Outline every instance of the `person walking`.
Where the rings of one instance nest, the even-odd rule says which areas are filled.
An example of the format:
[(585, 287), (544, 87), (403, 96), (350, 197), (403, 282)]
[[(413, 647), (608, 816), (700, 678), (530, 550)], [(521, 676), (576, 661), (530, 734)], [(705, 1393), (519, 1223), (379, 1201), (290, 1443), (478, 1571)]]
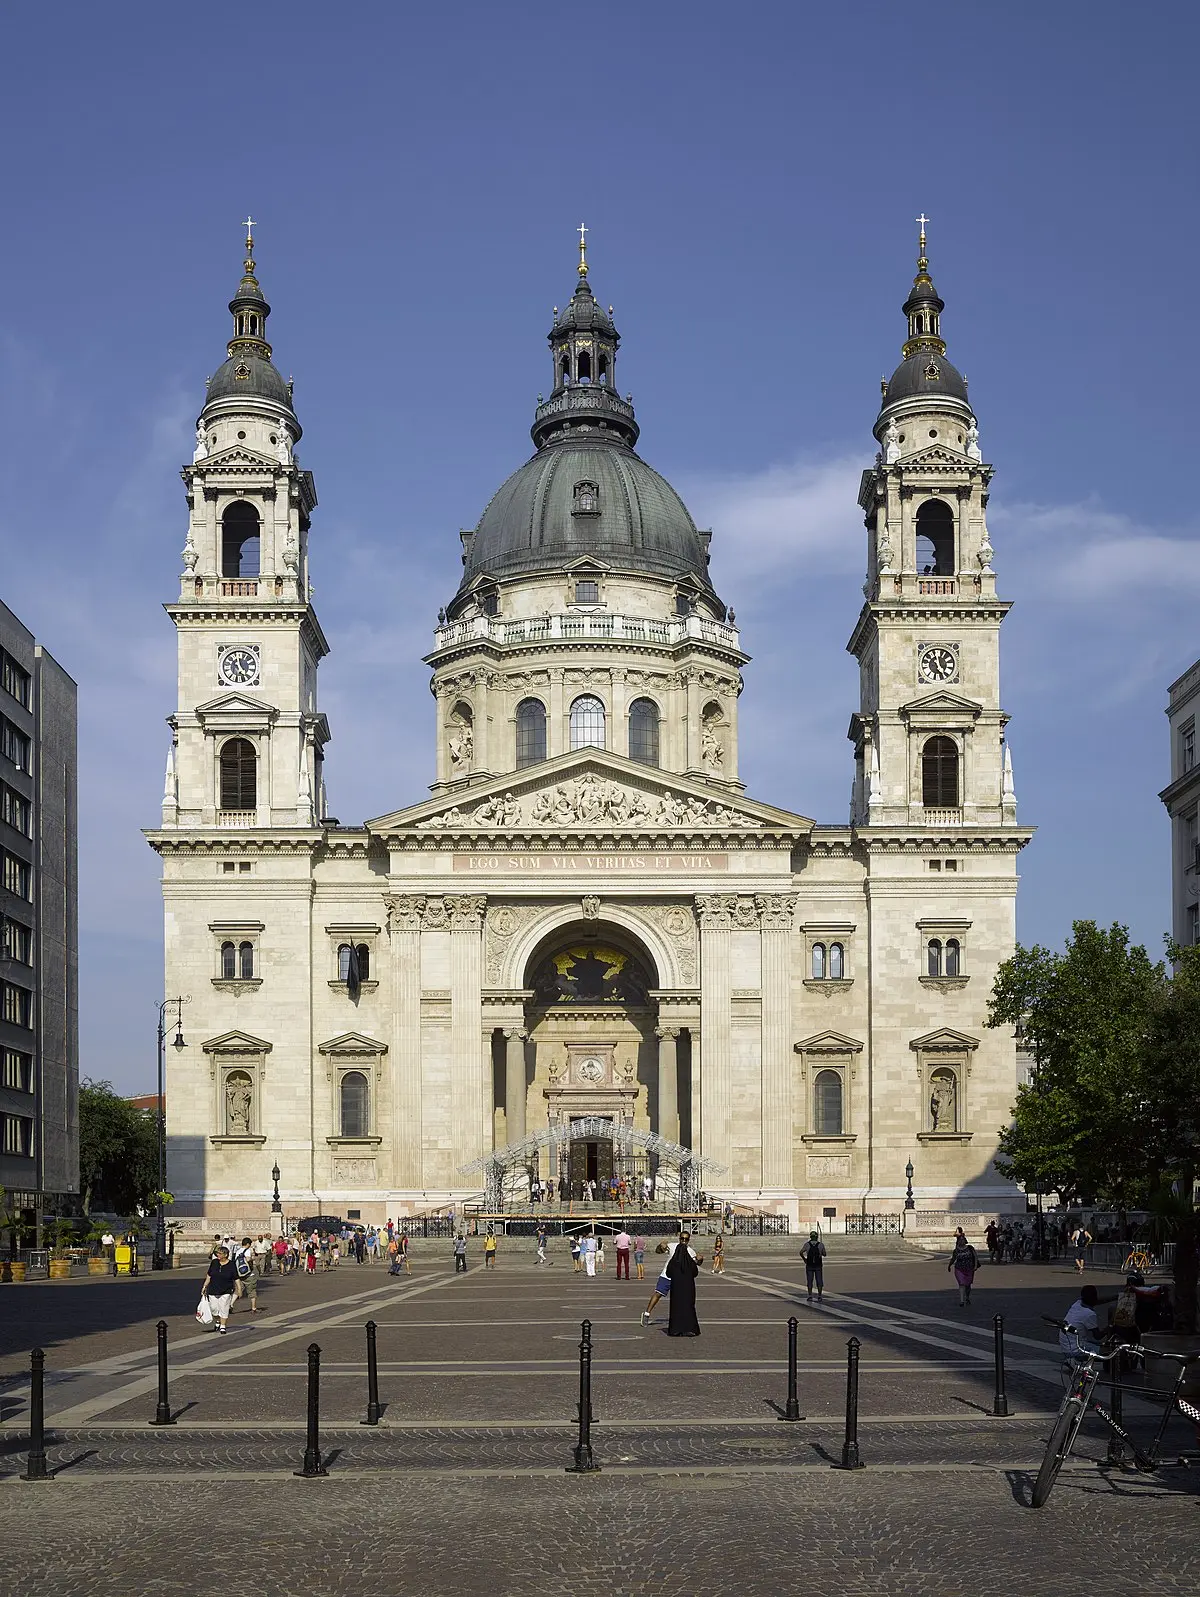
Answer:
[(455, 1238), (453, 1246), (455, 1269), (455, 1274), (467, 1272), (467, 1246), (466, 1239), (463, 1233), (459, 1232)]
[(311, 1236), (304, 1246), (305, 1262), (305, 1274), (316, 1276), (316, 1262), (319, 1249), (316, 1241)]
[(683, 1233), (668, 1262), (665, 1273), (671, 1284), (667, 1334), (672, 1337), (697, 1337), (701, 1334), (696, 1311), (696, 1280), (704, 1258), (693, 1253), (689, 1245), (690, 1237), (688, 1233)]
[(1082, 1274), (1085, 1268), (1087, 1252), (1093, 1240), (1092, 1234), (1081, 1224), (1071, 1236), (1071, 1243), (1074, 1253), (1074, 1261), (1076, 1273)]
[(366, 1246), (366, 1238), (363, 1228), (356, 1227), (353, 1237), (353, 1245), (356, 1261), (360, 1266), (365, 1260)]
[(237, 1269), (226, 1246), (221, 1243), (216, 1249), (201, 1287), (201, 1296), (207, 1298), (219, 1334), (226, 1334), (228, 1320), (238, 1279)]
[(991, 1261), (994, 1265), (999, 1262), (999, 1255), (1000, 1233), (996, 1221), (992, 1218), (986, 1227), (985, 1238)]
[(411, 1275), (410, 1241), (406, 1227), (402, 1227), (398, 1239), (398, 1257), (402, 1264), (405, 1273)]
[(595, 1255), (596, 1267), (597, 1273), (603, 1273), (605, 1266), (605, 1254), (604, 1237), (602, 1233), (600, 1236), (594, 1239), (593, 1251)]
[(644, 1280), (645, 1238), (639, 1234), (633, 1238), (633, 1253), (637, 1276), (637, 1280)]
[(580, 1240), (576, 1234), (572, 1234), (570, 1240), (570, 1251), (572, 1259), (574, 1273), (579, 1273), (582, 1268), (582, 1252)]
[(286, 1271), (289, 1252), (287, 1239), (280, 1235), (273, 1244), (273, 1252), (277, 1271), (282, 1276)]
[(724, 1241), (723, 1234), (718, 1233), (714, 1242), (712, 1257), (711, 1273), (724, 1275)]
[(595, 1234), (591, 1234), (581, 1240), (581, 1250), (583, 1254), (585, 1273), (589, 1276), (594, 1277), (596, 1273), (597, 1245)]
[(956, 1231), (954, 1247), (947, 1269), (953, 1272), (959, 1289), (959, 1307), (969, 1306), (971, 1301), (971, 1290), (978, 1263), (976, 1252), (960, 1226)]
[(493, 1231), (489, 1228), (485, 1238), (484, 1249), (485, 1269), (494, 1268), (496, 1260), (497, 1240)]
[(253, 1243), (251, 1238), (245, 1237), (234, 1255), (234, 1263), (236, 1272), (235, 1299), (245, 1296), (249, 1301), (249, 1312), (255, 1315), (258, 1311), (257, 1299), (258, 1275), (254, 1267)]
[(620, 1281), (623, 1272), (625, 1280), (630, 1280), (629, 1268), (632, 1239), (623, 1226), (615, 1239), (616, 1261), (616, 1279)]
[(817, 1230), (811, 1230), (807, 1241), (801, 1249), (801, 1254), (805, 1265), (807, 1296), (808, 1303), (812, 1304), (814, 1284), (816, 1288), (818, 1305), (823, 1301), (823, 1263), (827, 1251)]
[(546, 1256), (547, 1230), (544, 1223), (540, 1223), (536, 1235), (536, 1247), (537, 1251), (536, 1260), (537, 1265), (546, 1265), (548, 1261)]
[[(659, 1302), (671, 1293), (672, 1281), (666, 1270), (674, 1253), (680, 1246), (688, 1246), (690, 1235), (683, 1233), (673, 1241), (658, 1244), (656, 1251), (667, 1255), (656, 1281), (656, 1285), (646, 1308), (640, 1316), (642, 1327), (649, 1326), (651, 1313)], [(703, 1261), (688, 1247), (693, 1260), (698, 1264)]]

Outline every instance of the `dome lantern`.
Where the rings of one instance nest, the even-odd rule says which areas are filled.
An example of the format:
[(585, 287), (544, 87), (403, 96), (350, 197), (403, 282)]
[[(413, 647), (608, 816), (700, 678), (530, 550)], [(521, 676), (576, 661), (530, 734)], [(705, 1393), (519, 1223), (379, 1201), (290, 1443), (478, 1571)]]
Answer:
[(248, 216), (242, 279), (228, 308), (233, 318), (233, 335), (228, 343), (226, 360), (209, 381), (203, 414), (220, 401), (222, 411), (229, 411), (246, 402), (264, 401), (283, 410), (294, 440), (299, 440), (301, 430), (295, 416), (290, 382), (286, 382), (272, 363), (272, 348), (266, 337), (266, 324), (271, 308), (264, 296), (256, 275), (256, 265), (253, 255), (253, 219)]

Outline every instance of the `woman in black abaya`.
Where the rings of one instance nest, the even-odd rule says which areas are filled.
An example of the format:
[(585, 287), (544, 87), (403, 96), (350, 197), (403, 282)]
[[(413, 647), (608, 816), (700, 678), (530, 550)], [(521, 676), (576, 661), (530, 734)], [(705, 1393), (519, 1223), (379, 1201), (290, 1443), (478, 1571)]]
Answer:
[(698, 1262), (691, 1253), (688, 1234), (683, 1234), (673, 1252), (664, 1272), (670, 1280), (668, 1335), (675, 1337), (694, 1337), (700, 1335), (695, 1303), (695, 1282), (699, 1272)]

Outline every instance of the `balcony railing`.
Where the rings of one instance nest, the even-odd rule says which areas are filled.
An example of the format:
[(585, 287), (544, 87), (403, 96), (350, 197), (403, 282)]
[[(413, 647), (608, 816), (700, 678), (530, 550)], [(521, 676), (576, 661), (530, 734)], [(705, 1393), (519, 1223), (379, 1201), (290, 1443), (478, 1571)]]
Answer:
[(237, 828), (251, 828), (257, 824), (257, 810), (218, 810), (217, 815), (218, 826)]
[(923, 812), (923, 824), (930, 826), (958, 826), (963, 824), (963, 812), (961, 808), (939, 807), (926, 807)]
[(222, 596), (257, 597), (258, 593), (258, 581), (240, 579), (238, 580), (222, 580), (220, 586)]
[(920, 595), (941, 596), (954, 596), (956, 592), (956, 579), (947, 577), (923, 577), (918, 579), (918, 590)]
[(482, 615), (443, 624), (435, 630), (435, 648), (440, 650), (480, 639), (510, 645), (562, 640), (597, 639), (671, 645), (694, 639), (740, 651), (740, 636), (737, 627), (708, 617), (693, 615), (665, 620), (604, 612), (574, 611), (565, 614), (514, 620)]

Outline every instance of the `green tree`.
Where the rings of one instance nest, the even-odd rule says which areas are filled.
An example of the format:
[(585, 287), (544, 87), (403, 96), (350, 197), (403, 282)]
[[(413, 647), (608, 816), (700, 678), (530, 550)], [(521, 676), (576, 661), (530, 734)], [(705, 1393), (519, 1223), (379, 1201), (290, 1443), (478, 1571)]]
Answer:
[(1146, 1198), (1151, 1180), (1146, 1154), (1150, 1105), (1146, 1097), (1144, 1059), (1152, 1016), (1169, 984), (1165, 965), (1152, 963), (1143, 947), (1129, 944), (1127, 929), (1116, 924), (1104, 931), (1089, 921), (1078, 921), (1061, 955), (1040, 947), (1022, 948), (1000, 966), (989, 1005), (988, 1026), (1018, 1026), (1035, 1061), (1034, 1081), (1019, 1089), (1011, 1125), (1001, 1134), (1000, 1171), (1026, 1185), (1058, 1190), (1066, 1199), (1097, 1196), (1122, 1208)]
[(95, 1202), (102, 1202), (109, 1210), (128, 1215), (138, 1206), (145, 1206), (157, 1186), (157, 1129), (154, 1117), (144, 1113), (114, 1092), (111, 1082), (84, 1080), (79, 1092), (80, 1186), (85, 1216)]
[(1163, 1234), (1175, 1242), (1174, 1270), (1176, 1323), (1181, 1331), (1195, 1328), (1198, 1304), (1198, 1219), (1195, 1198), (1197, 1174), (1200, 1170), (1200, 948), (1171, 945), (1169, 950), (1175, 973), (1153, 1008), (1144, 1059), (1144, 1088), (1149, 1108), (1148, 1143), (1154, 1189), (1151, 1204)]

